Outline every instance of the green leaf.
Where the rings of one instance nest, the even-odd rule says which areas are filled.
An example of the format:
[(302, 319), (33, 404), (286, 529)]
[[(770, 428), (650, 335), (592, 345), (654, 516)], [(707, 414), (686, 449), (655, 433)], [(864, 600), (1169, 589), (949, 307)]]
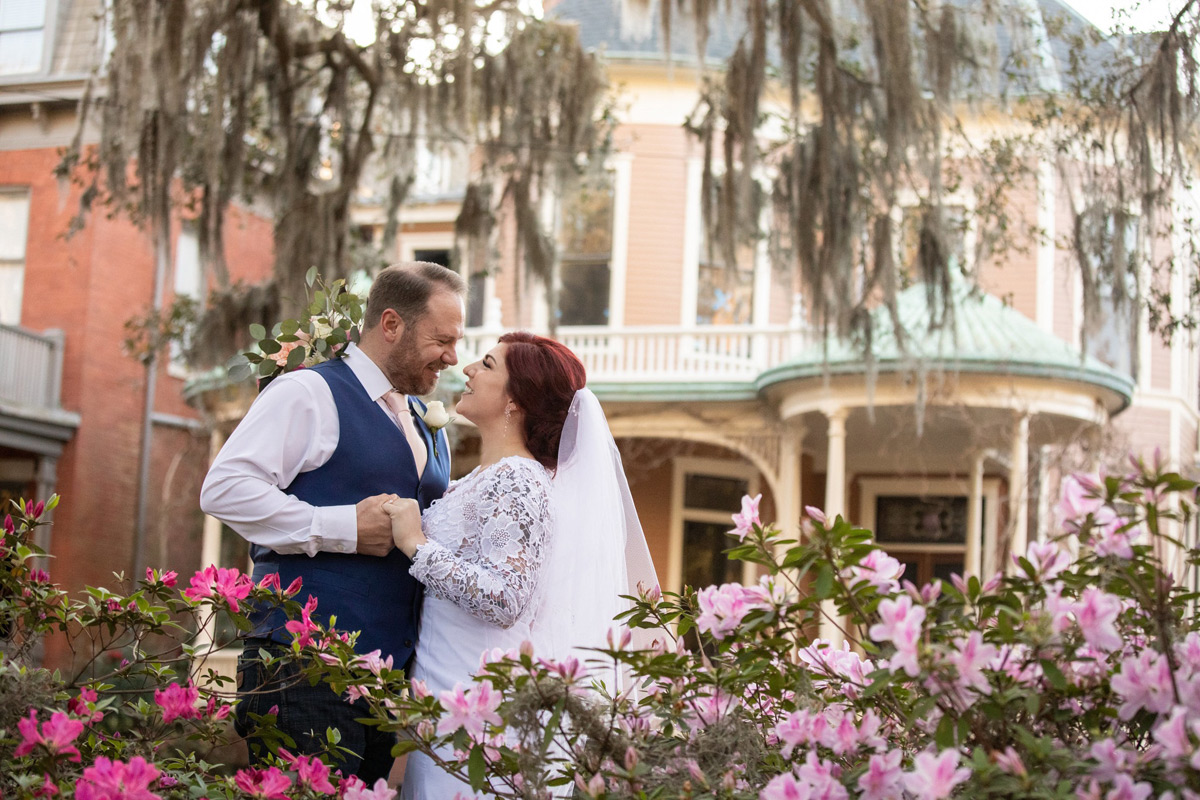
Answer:
[(831, 597), (833, 592), (833, 584), (834, 578), (832, 568), (828, 563), (822, 563), (819, 568), (817, 577), (815, 583), (815, 596), (821, 599), (825, 599)]
[(1044, 672), (1045, 676), (1053, 688), (1060, 691), (1065, 691), (1068, 687), (1068, 683), (1061, 669), (1051, 659), (1042, 659), (1040, 662)]
[(293, 370), (299, 367), (307, 356), (307, 349), (304, 347), (295, 347), (288, 355), (285, 370)]
[(305, 276), (306, 285), (311, 288), (314, 284), (318, 275), (318, 269), (316, 265), (314, 265), (308, 269)]
[(397, 757), (419, 749), (420, 745), (417, 741), (410, 739), (400, 739), (394, 746), (392, 750), (392, 756)]
[(294, 335), (300, 328), (300, 324), (298, 320), (294, 319), (289, 319), (282, 322), (280, 326), (281, 335)]
[(267, 338), (267, 333), (265, 327), (258, 323), (254, 323), (249, 326), (249, 331), (252, 338), (256, 340), (261, 340)]
[(468, 759), (468, 776), (471, 785), (474, 790), (478, 791), (484, 788), (485, 768), (484, 747), (480, 745), (472, 749)]
[(956, 719), (953, 715), (947, 714), (940, 719), (935, 735), (935, 740), (940, 749), (948, 749), (954, 747), (955, 743), (955, 729)]
[(265, 339), (260, 343), (260, 347), (265, 355), (272, 355), (279, 352), (282, 348), (281, 344), (277, 341), (273, 339)]
[(273, 361), (269, 359), (264, 359), (258, 368), (258, 374), (263, 376), (272, 375), (278, 370), (278, 365)]

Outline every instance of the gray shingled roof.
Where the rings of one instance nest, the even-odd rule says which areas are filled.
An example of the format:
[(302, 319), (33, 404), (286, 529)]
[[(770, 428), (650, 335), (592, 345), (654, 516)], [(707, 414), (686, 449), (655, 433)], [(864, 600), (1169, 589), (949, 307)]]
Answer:
[[(1069, 39), (1083, 32), (1092, 25), (1063, 0), (1008, 0), (1017, 7), (1028, 6), (1030, 23), (1025, 29), (1015, 31), (1000, 23), (995, 26), (995, 59), (1006, 66), (1010, 77), (1024, 72), (1042, 89), (1052, 91), (1061, 88), (1061, 77), (1067, 68), (1070, 48)], [(578, 22), (583, 46), (590, 50), (601, 50), (610, 61), (665, 61), (658, 0), (650, 0), (649, 12), (639, 21), (632, 15), (622, 20), (621, 0), (559, 0), (548, 9), (547, 14), (558, 19)], [(710, 35), (705, 60), (717, 66), (731, 56), (745, 28), (739, 12), (729, 13), (722, 2), (710, 26)], [(697, 62), (694, 26), (677, 14), (678, 24), (671, 33), (671, 59), (683, 65)], [(1084, 58), (1084, 68), (1098, 66), (1111, 50), (1107, 44), (1089, 49)], [(847, 20), (858, 16), (857, 5), (844, 1), (842, 7)], [(967, 9), (975, 7), (978, 0), (950, 0), (954, 5)], [(1062, 30), (1046, 45), (1046, 29)], [(1041, 62), (1017, 51), (1043, 55)]]

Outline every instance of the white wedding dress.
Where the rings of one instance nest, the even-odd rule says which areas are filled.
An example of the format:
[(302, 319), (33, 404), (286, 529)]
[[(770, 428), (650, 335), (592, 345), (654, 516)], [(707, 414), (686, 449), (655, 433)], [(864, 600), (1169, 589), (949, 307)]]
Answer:
[[(429, 542), (418, 549), (410, 572), (426, 586), (413, 678), (423, 681), (435, 697), (461, 683), (469, 689), (483, 653), (498, 648), (507, 651), (535, 638), (533, 624), (539, 604), (538, 595), (552, 525), (551, 476), (544, 466), (531, 459), (513, 456), (476, 471), (451, 484), (443, 498), (431, 505), (422, 518), (422, 527)], [(409, 754), (402, 790), (404, 800), (453, 800), (456, 796), (475, 797), (466, 783), (445, 772), (423, 753)]]
[[(583, 388), (574, 396), (564, 425), (554, 475), (533, 459), (512, 456), (475, 471), (450, 486), (444, 496), (424, 512), (421, 524), (428, 541), (418, 549), (410, 573), (427, 586), (413, 673), (436, 697), (460, 683), (469, 688), (485, 652), (518, 649), (525, 640), (531, 642), (536, 656), (559, 660), (573, 656), (585, 661), (594, 658), (616, 616), (629, 606), (621, 595), (637, 595), (640, 586), (653, 587), (658, 581), (616, 447), (600, 404), (591, 391)], [(410, 753), (402, 788), (402, 800), (450, 800), (473, 797), (468, 784), (444, 772), (426, 754)], [(612, 691), (622, 679), (614, 673), (611, 681), (601, 678)], [(562, 797), (571, 795), (572, 785), (559, 788)]]

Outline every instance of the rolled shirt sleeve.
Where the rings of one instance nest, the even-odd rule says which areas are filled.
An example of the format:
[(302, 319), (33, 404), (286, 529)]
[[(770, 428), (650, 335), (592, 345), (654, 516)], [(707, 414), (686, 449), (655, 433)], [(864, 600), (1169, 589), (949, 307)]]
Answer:
[(338, 412), (328, 385), (317, 373), (302, 370), (277, 377), (257, 398), (216, 457), (203, 484), (200, 500), (202, 511), (223, 521), (250, 543), (284, 554), (328, 552), (353, 553), (357, 546), (357, 522), (355, 505), (316, 507), (282, 491), (301, 473), (315, 469), (328, 462), (337, 446), (339, 431)]

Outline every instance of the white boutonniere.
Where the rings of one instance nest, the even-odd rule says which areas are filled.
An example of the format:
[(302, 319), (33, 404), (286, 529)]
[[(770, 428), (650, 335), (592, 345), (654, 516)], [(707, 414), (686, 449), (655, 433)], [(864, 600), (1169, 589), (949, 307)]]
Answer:
[(434, 458), (438, 456), (437, 446), (438, 440), (438, 433), (453, 420), (447, 411), (442, 401), (430, 401), (423, 412), (419, 406), (414, 406), (414, 410), (432, 432), (434, 447)]

